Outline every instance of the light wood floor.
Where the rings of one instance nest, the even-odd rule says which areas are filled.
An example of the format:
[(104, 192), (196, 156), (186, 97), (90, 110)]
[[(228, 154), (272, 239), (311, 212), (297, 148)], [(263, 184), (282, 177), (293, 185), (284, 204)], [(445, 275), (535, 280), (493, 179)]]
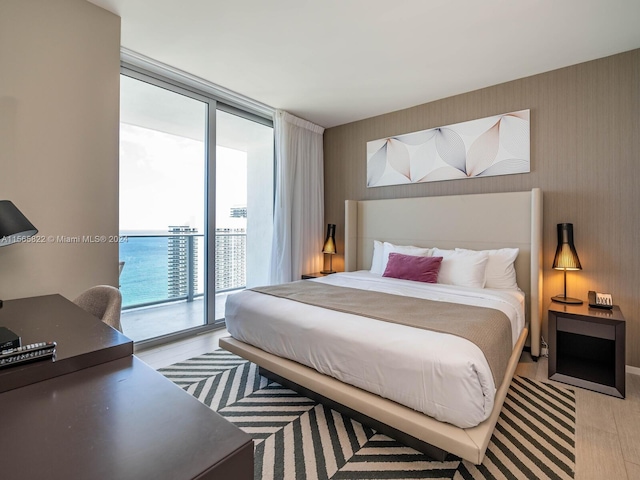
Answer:
[[(640, 480), (640, 376), (627, 374), (626, 399), (622, 400), (605, 395), (558, 383), (557, 385), (576, 390), (577, 413), (576, 430), (576, 480)], [(218, 338), (228, 335), (225, 329), (162, 346), (138, 352), (137, 356), (154, 368), (158, 369), (186, 359), (206, 353), (218, 348)], [(541, 359), (536, 363), (524, 352), (515, 374), (547, 382), (547, 359)]]

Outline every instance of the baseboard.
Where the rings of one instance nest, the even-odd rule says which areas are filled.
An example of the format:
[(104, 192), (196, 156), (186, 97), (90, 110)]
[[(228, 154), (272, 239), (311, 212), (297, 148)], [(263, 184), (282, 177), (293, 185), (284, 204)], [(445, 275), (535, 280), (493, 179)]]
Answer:
[(626, 373), (628, 373), (636, 375), (640, 375), (640, 369), (639, 367), (635, 367), (628, 365), (626, 365)]

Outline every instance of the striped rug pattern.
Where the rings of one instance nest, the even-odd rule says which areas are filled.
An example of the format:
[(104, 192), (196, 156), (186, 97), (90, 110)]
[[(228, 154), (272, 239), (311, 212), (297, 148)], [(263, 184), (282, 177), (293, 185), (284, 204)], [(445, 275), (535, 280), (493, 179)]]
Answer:
[(222, 349), (158, 370), (165, 376), (253, 437), (255, 448), (255, 479), (309, 479), (554, 479), (563, 480), (575, 478), (575, 396), (573, 391), (521, 377), (514, 377), (482, 465), (477, 466), (449, 454), (444, 462), (438, 462), (347, 417), (259, 375), (255, 365)]

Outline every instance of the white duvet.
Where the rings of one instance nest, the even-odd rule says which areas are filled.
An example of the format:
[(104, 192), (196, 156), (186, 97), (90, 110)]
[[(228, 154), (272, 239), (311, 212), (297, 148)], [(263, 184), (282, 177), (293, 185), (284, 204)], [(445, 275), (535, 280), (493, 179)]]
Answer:
[[(490, 369), (482, 352), (476, 345), (460, 337), (396, 324), (325, 309), (247, 290), (228, 297), (226, 305), (226, 323), (228, 331), (234, 338), (262, 349), (270, 353), (296, 361), (347, 383), (402, 404), (445, 422), (464, 428), (473, 427), (487, 418), (492, 410), (496, 389)], [(329, 284), (448, 302), (488, 307), (503, 311), (511, 321), (513, 346), (516, 342), (524, 326), (524, 294), (519, 291), (480, 289), (408, 281), (383, 277), (366, 271), (336, 274), (313, 280)]]

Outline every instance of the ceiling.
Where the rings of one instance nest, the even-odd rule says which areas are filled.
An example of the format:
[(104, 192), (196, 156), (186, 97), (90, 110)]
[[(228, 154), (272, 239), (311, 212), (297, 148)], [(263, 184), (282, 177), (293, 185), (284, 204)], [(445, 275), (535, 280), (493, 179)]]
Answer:
[(281, 109), (325, 127), (335, 126), (640, 47), (640, 0), (325, 0), (182, 0), (89, 0), (122, 17), (122, 46), (273, 107)]

